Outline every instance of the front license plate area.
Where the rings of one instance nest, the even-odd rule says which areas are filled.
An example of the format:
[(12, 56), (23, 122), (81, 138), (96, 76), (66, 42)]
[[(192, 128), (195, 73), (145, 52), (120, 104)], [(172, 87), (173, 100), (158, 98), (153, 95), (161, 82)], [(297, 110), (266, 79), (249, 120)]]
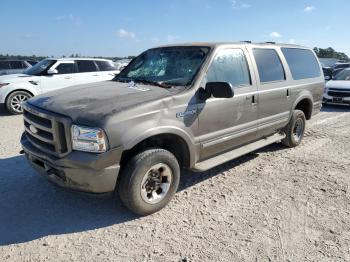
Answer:
[(333, 100), (334, 103), (343, 103), (343, 98), (339, 97), (334, 97)]

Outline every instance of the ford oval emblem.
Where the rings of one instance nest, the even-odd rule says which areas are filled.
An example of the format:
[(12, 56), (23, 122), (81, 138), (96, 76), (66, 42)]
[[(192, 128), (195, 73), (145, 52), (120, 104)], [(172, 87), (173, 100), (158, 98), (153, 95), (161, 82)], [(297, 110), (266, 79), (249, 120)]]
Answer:
[(35, 126), (31, 125), (30, 124), (29, 128), (31, 132), (35, 134), (38, 133), (38, 130)]

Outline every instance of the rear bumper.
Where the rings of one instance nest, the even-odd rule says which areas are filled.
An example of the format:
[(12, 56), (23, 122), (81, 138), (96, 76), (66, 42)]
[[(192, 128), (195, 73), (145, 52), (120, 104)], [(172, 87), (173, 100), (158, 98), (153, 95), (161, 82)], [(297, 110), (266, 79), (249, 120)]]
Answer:
[(97, 154), (73, 151), (71, 154), (63, 158), (57, 158), (43, 153), (31, 144), (30, 144), (25, 135), (22, 135), (21, 141), (22, 147), (31, 166), (40, 174), (52, 182), (66, 188), (91, 193), (105, 193), (114, 191), (118, 175), (120, 168), (119, 163), (122, 151), (120, 147), (101, 154)]

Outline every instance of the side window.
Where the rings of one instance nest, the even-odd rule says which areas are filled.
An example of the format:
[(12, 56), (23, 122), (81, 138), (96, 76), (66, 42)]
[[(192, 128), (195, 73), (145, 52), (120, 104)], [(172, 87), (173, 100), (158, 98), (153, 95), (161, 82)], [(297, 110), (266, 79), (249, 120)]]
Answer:
[(260, 82), (264, 83), (269, 82), (280, 81), (285, 80), (285, 73), (280, 59), (277, 53), (274, 49), (260, 49), (256, 48), (258, 49), (253, 49), (253, 52), (258, 69), (259, 74), (260, 78)]
[(9, 64), (9, 62), (5, 61), (0, 61), (0, 70), (10, 69)]
[(23, 61), (10, 61), (11, 70), (12, 69), (20, 69), (25, 68), (24, 63), (21, 62)]
[(77, 61), (78, 71), (80, 73), (89, 72), (93, 72), (98, 71), (94, 62), (95, 61), (87, 60), (79, 60)]
[(114, 63), (110, 61), (95, 61), (98, 66), (100, 71), (112, 71), (117, 70), (117, 69)]
[(74, 67), (74, 63), (62, 63), (60, 64), (55, 68), (58, 72), (58, 74), (70, 74), (75, 73)]
[(296, 80), (319, 77), (321, 76), (321, 72), (319, 64), (315, 56), (311, 50), (302, 49), (294, 48), (281, 48), (282, 51), (285, 57), (292, 74), (293, 79)]
[(208, 70), (207, 75), (207, 82), (226, 82), (230, 83), (234, 87), (244, 86), (247, 85), (251, 85), (250, 75), (246, 58), (242, 49), (227, 49), (225, 50), (221, 50), (215, 57)]

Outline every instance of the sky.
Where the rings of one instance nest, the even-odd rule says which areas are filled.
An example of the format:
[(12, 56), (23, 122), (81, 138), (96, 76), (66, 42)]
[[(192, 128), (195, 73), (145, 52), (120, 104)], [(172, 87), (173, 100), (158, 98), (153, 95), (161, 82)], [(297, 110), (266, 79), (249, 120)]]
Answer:
[(128, 0), (124, 1), (112, 0), (62, 0), (58, 1), (36, 0), (0, 0), (0, 54), (58, 56), (76, 54), (83, 56), (123, 56), (136, 55), (151, 47), (172, 43), (207, 41), (235, 41), (250, 40), (254, 42), (272, 41), (286, 43), (293, 43), (311, 47), (317, 46), (323, 48), (330, 47), (350, 55), (350, 35), (347, 29), (347, 24), (342, 26), (341, 22), (349, 16), (350, 0), (335, 0), (331, 1), (321, 0), (168, 0)]

